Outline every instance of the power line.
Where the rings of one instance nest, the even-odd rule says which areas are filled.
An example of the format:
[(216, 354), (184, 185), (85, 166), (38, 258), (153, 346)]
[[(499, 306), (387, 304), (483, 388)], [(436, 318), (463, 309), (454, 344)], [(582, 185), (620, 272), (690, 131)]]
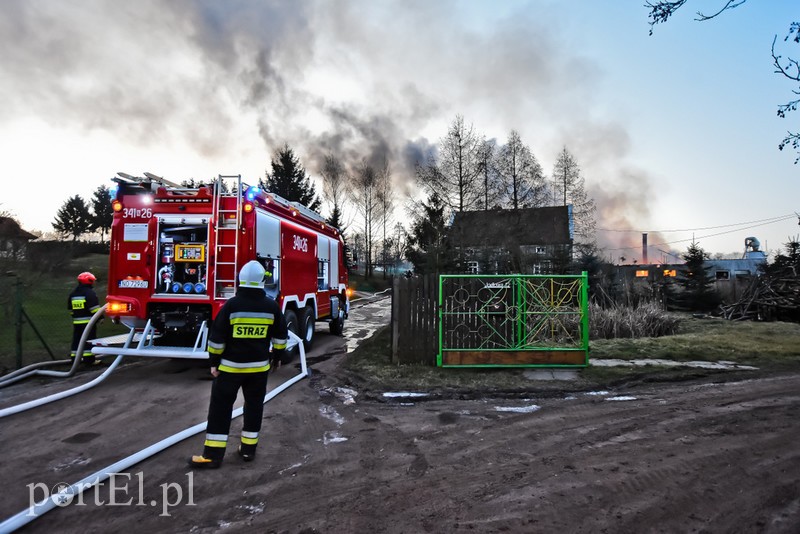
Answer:
[[(617, 232), (624, 233), (628, 232), (637, 233), (663, 233), (678, 232), (701, 231), (747, 225), (751, 224), (760, 225), (758, 223), (769, 224), (773, 222), (778, 222), (796, 217), (800, 217), (795, 213), (770, 218), (724, 225), (697, 228), (677, 229), (655, 230), (618, 229), (598, 228), (595, 230), (610, 232)], [(741, 228), (738, 230), (746, 229), (748, 228)]]
[[(760, 224), (756, 224), (748, 227), (740, 228), (697, 237), (693, 237), (689, 239), (684, 239), (652, 244), (653, 245), (648, 244), (648, 248), (674, 244), (695, 241), (708, 238), (715, 237), (741, 231), (744, 230), (766, 225), (785, 220), (792, 217), (785, 217), (780, 219), (769, 220)], [(610, 248), (602, 249), (606, 251), (631, 250), (638, 250), (642, 247), (635, 246), (630, 247)]]

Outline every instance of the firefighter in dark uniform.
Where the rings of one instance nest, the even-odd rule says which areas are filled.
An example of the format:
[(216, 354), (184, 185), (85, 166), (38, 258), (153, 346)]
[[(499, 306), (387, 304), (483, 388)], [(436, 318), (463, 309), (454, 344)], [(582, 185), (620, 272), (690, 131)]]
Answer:
[[(83, 272), (77, 276), (78, 285), (69, 295), (67, 305), (72, 314), (73, 328), (73, 335), (71, 347), (70, 358), (74, 359), (77, 355), (77, 351), (80, 340), (91, 318), (100, 307), (98, 298), (92, 287), (97, 278), (90, 272)], [(91, 364), (99, 363), (91, 352), (89, 344), (85, 342), (81, 356), (83, 364)], [(93, 326), (86, 340), (96, 338), (96, 325)]]
[[(272, 362), (278, 362), (286, 347), (288, 334), (284, 317), (277, 302), (266, 295), (264, 291), (265, 268), (256, 261), (250, 261), (240, 270), (238, 293), (224, 304), (211, 326), (208, 339), (208, 350), (213, 381), (203, 455), (191, 457), (190, 466), (215, 469), (220, 466), (224, 456), (230, 431), (232, 408), (241, 387), (244, 397), (243, 424), (238, 454), (246, 462), (254, 459), (262, 421), (268, 373)], [(270, 340), (273, 349), (270, 354), (269, 348)]]

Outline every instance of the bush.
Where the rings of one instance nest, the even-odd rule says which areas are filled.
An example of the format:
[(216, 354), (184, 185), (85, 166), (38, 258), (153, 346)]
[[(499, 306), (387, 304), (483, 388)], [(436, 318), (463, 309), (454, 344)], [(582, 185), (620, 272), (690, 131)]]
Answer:
[(647, 337), (659, 337), (676, 333), (680, 319), (678, 315), (669, 313), (653, 302), (645, 302), (634, 306), (625, 306), (617, 304), (605, 308), (593, 303), (589, 304), (590, 339), (634, 338)]

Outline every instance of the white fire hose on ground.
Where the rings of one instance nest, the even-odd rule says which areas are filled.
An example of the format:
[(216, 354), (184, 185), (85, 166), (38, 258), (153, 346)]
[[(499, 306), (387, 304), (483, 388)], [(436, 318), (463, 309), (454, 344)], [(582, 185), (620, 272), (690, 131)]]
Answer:
[(69, 363), (69, 360), (61, 360), (46, 362), (35, 363), (12, 372), (4, 376), (0, 377), (0, 388), (7, 386), (30, 376), (39, 375), (65, 378), (74, 375), (80, 362), (83, 349), (94, 326), (105, 314), (106, 305), (103, 305), (91, 318), (83, 332), (76, 350), (76, 355), (72, 362), (72, 365), (69, 371), (54, 371), (42, 370), (39, 368)]
[[(116, 369), (121, 362), (123, 357), (119, 355), (110, 366), (101, 374), (89, 382), (80, 386), (21, 404), (5, 408), (0, 410), (0, 418), (24, 411), (74, 395), (91, 388), (103, 381)], [(10, 380), (0, 383), (0, 387), (34, 375), (40, 375), (60, 377), (69, 377), (75, 373), (85, 344), (94, 324), (105, 314), (105, 305), (93, 315), (84, 331), (77, 348), (75, 359), (70, 370), (65, 372), (41, 370), (37, 369), (11, 377)], [(125, 347), (129, 346), (135, 334), (132, 329), (125, 343)], [(20, 370), (30, 369), (31, 366)]]
[[(195, 425), (162, 440), (142, 450), (88, 476), (55, 494), (45, 498), (13, 516), (0, 523), (0, 534), (13, 532), (60, 505), (61, 502), (71, 502), (74, 497), (89, 489), (100, 484), (109, 478), (113, 474), (119, 473), (185, 439), (204, 431), (208, 421)], [(290, 339), (297, 343), (300, 351), (301, 372), (267, 393), (264, 399), (264, 404), (291, 386), (309, 375), (303, 344), (300, 338), (290, 331), (289, 335)], [(243, 412), (243, 406), (232, 411), (232, 419), (240, 416)]]

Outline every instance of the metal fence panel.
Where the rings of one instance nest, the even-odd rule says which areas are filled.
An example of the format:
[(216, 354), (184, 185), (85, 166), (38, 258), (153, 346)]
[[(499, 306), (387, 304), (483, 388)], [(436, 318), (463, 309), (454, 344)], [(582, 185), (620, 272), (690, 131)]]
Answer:
[(588, 364), (588, 275), (580, 275), (441, 275), (439, 279), (439, 348), (437, 366), (539, 366), (580, 367)]

